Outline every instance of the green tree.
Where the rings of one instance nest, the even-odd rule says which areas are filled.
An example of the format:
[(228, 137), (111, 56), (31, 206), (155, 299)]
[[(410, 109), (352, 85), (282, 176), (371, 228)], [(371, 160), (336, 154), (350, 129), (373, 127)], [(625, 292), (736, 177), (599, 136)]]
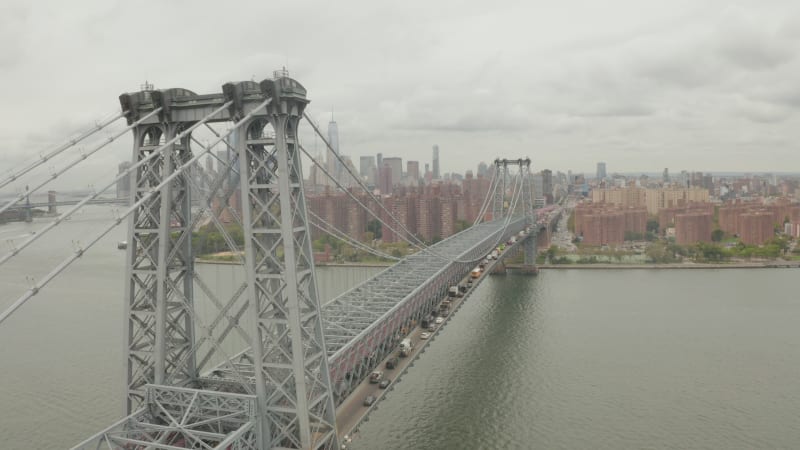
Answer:
[(720, 229), (716, 229), (712, 231), (712, 233), (711, 238), (713, 242), (721, 242), (724, 236), (724, 231)]
[(647, 221), (646, 228), (646, 230), (655, 234), (658, 234), (659, 230), (659, 223), (657, 219), (652, 219), (652, 218)]
[(627, 241), (639, 241), (643, 239), (643, 237), (642, 233), (640, 233), (632, 231), (625, 231), (624, 236), (624, 240)]
[(371, 232), (375, 239), (382, 239), (382, 225), (379, 220), (373, 219), (367, 223), (366, 231)]

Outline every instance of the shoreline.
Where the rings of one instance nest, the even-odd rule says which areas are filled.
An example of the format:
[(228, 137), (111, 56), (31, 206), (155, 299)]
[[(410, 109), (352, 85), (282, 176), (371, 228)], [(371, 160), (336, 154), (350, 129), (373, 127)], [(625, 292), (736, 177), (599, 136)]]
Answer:
[[(628, 270), (633, 269), (661, 269), (670, 270), (693, 269), (760, 269), (783, 268), (800, 268), (800, 262), (796, 261), (770, 261), (766, 262), (728, 263), (676, 263), (654, 264), (606, 264), (602, 263), (590, 264), (545, 264), (535, 266), (540, 269), (554, 269), (558, 270), (571, 269), (579, 269), (583, 270), (590, 269), (624, 269)], [(518, 269), (523, 267), (517, 264), (506, 264), (507, 269)]]

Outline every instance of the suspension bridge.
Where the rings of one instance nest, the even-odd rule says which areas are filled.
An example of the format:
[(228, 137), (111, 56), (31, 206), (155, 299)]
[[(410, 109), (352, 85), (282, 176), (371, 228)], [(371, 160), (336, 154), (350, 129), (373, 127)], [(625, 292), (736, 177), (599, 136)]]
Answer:
[[(120, 119), (127, 125), (73, 158), (15, 198), (0, 206), (1, 214), (124, 135), (133, 134), (132, 163), (103, 188), (97, 189), (0, 257), (2, 266), (86, 205), (103, 201), (102, 195), (123, 180), (130, 179), (131, 200), (119, 214), (0, 313), (0, 326), (111, 230), (126, 222), (128, 229), (124, 301), (125, 371), (124, 413), (120, 419), (74, 447), (78, 449), (339, 449), (345, 436), (363, 419), (370, 409), (353, 409), (369, 373), (398, 351), (399, 342), (414, 335), (417, 325), (437, 310), (451, 287), (460, 285), (476, 265), (485, 267), (475, 284), (490, 270), (499, 271), (508, 255), (524, 251), (524, 269), (534, 272), (537, 245), (543, 245), (558, 211), (535, 211), (529, 158), (496, 159), (488, 193), (472, 227), (429, 246), (411, 233), (397, 216), (341, 159), (342, 166), (370, 201), (361, 201), (299, 143), (298, 128), (304, 119), (325, 144), (332, 157), (340, 158), (306, 112), (306, 89), (282, 70), (269, 79), (224, 84), (219, 93), (197, 94), (186, 89), (146, 90), (120, 95), (121, 111), (31, 162), (10, 172), (0, 183), (0, 189), (13, 183), (26, 183), (29, 174)], [(399, 259), (357, 241), (307, 209), (303, 185), (302, 154), (383, 226), (417, 249), (412, 255)], [(312, 226), (363, 250), (394, 260), (395, 264), (323, 305), (317, 289), (311, 241)], [(195, 271), (191, 234), (201, 220), (209, 220), (244, 267), (245, 281), (226, 292), (203, 280)], [(236, 191), (241, 195), (241, 213), (232, 216), (245, 235), (242, 252), (212, 206), (216, 199), (226, 203)], [(202, 158), (216, 158), (223, 169), (199, 187), (191, 173)], [(195, 292), (201, 292), (213, 303), (213, 317), (201, 317), (196, 308)], [(212, 132), (213, 140), (203, 143), (192, 134)], [(222, 160), (213, 150), (226, 148), (234, 157)], [(200, 195), (202, 208), (192, 208), (192, 196)]]

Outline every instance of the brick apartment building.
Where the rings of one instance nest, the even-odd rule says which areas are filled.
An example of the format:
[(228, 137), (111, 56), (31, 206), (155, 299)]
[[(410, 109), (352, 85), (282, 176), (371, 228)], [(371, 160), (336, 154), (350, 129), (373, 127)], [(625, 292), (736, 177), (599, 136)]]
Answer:
[(675, 235), (677, 244), (682, 245), (693, 244), (699, 242), (711, 242), (713, 222), (713, 213), (699, 210), (683, 212), (675, 215), (674, 219), (675, 223)]
[(699, 213), (706, 213), (711, 216), (713, 221), (714, 206), (712, 203), (704, 202), (691, 202), (685, 206), (675, 207), (663, 208), (658, 211), (659, 230), (663, 233), (667, 228), (677, 226), (675, 219), (678, 214)]
[(581, 203), (575, 207), (575, 235), (582, 236), (584, 244), (595, 245), (620, 244), (624, 242), (626, 232), (632, 232), (644, 235), (646, 231), (647, 217), (647, 210), (643, 207), (629, 207), (625, 208), (604, 203), (596, 204)]
[(729, 202), (719, 208), (719, 215), (718, 220), (720, 228), (728, 234), (739, 236), (745, 244), (761, 245), (775, 236), (775, 226), (782, 228), (787, 219), (789, 223), (800, 223), (800, 205), (782, 197), (768, 203), (763, 200), (742, 201), (738, 200)]
[(655, 215), (660, 210), (666, 208), (682, 207), (692, 203), (704, 203), (709, 201), (709, 191), (701, 187), (647, 189), (630, 186), (625, 188), (593, 189), (592, 194), (593, 203), (601, 203), (612, 204), (623, 207), (646, 207), (649, 214)]

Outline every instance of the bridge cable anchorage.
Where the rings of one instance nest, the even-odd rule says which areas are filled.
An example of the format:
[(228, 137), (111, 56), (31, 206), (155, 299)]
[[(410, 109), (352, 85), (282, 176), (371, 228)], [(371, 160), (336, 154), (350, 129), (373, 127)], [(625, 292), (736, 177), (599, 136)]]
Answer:
[[(119, 221), (115, 221), (87, 243), (79, 253), (77, 252), (66, 259), (36, 284), (35, 289), (29, 290), (19, 298), (8, 308), (0, 314), (0, 324), (29, 299), (35, 295), (56, 276), (82, 255), (102, 238), (118, 225)], [(206, 150), (199, 153), (181, 165), (170, 175), (162, 180), (160, 184), (143, 196), (126, 210), (122, 217), (127, 217), (152, 197), (164, 186), (182, 174), (202, 156), (211, 151)], [(244, 124), (259, 111), (267, 106), (273, 100), (269, 98), (253, 109), (219, 138), (209, 148), (213, 147), (222, 141), (223, 137), (227, 136)], [(170, 145), (176, 140), (182, 138), (188, 133), (215, 115), (227, 108), (233, 102), (228, 102), (198, 122), (163, 145), (160, 149), (165, 148)], [(159, 148), (146, 158), (150, 158), (159, 153)], [(34, 235), (38, 237), (44, 234), (40, 232)], [(140, 163), (146, 160), (142, 159)]]
[(67, 171), (84, 161), (90, 156), (103, 148), (144, 121), (148, 119), (159, 112), (163, 108), (159, 107), (154, 110), (134, 123), (126, 127), (114, 135), (109, 137), (101, 144), (86, 153), (82, 151), (80, 156), (59, 170), (54, 170), (49, 178), (25, 192), (20, 194), (15, 198), (8, 202), (0, 208), (0, 213), (5, 211), (31, 194), (37, 191), (51, 182)]
[(398, 258), (374, 249), (359, 241), (354, 239), (310, 210), (307, 212), (312, 216), (314, 220), (321, 223), (326, 227), (324, 227), (318, 223), (312, 222), (313, 225), (323, 232), (327, 233), (333, 237), (344, 241), (352, 246), (372, 254), (379, 257), (396, 261), (399, 261), (403, 258)]
[[(114, 186), (127, 175), (132, 173), (145, 163), (160, 155), (175, 142), (182, 138), (207, 121), (226, 109), (233, 102), (229, 101), (203, 118), (201, 120), (177, 135), (157, 148), (150, 154), (146, 157), (133, 164), (127, 169), (119, 174), (108, 184), (103, 188), (94, 192), (80, 201), (73, 207), (34, 235), (29, 238), (20, 245), (19, 250), (20, 251), (43, 236), (52, 229), (57, 226), (92, 200), (96, 199), (102, 193)], [(14, 255), (9, 253), (0, 258), (0, 266)], [(152, 195), (157, 192), (152, 190), (147, 195)]]
[(42, 155), (40, 153), (39, 158), (27, 166), (20, 169), (1, 182), (0, 183), (0, 189), (13, 182), (46, 162), (50, 159), (56, 156), (99, 131), (103, 129), (112, 123), (126, 116), (129, 111), (123, 111), (96, 125), (92, 128), (81, 133), (78, 137), (70, 139), (65, 143), (46, 154)]

